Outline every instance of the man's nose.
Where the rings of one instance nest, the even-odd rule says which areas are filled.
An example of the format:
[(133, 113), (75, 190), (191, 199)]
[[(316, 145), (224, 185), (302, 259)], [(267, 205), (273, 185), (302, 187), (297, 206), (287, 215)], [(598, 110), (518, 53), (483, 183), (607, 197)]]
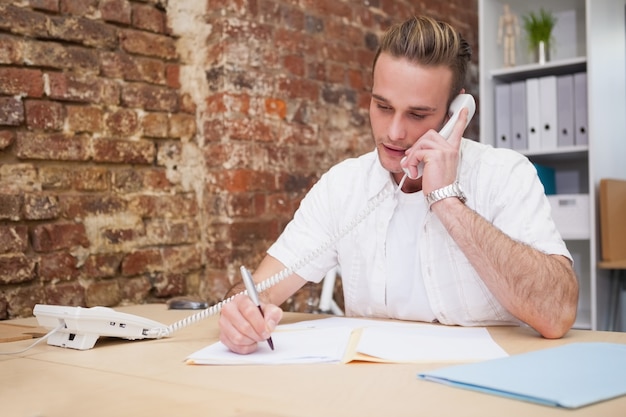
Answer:
[(407, 130), (403, 119), (400, 114), (393, 117), (393, 118), (389, 127), (388, 133), (390, 140), (401, 140), (405, 139), (407, 134)]

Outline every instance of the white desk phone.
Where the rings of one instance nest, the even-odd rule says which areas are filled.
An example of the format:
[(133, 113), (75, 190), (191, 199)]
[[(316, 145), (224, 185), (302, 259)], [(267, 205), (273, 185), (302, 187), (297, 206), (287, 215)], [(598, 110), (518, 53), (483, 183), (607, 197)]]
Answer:
[[(218, 313), (224, 305), (233, 299), (235, 295), (169, 326), (135, 315), (119, 312), (107, 307), (94, 307), (90, 308), (37, 304), (33, 312), (41, 326), (53, 330), (48, 335), (48, 345), (84, 350), (93, 348), (99, 337), (116, 337), (130, 340), (165, 337), (186, 326)], [(382, 192), (370, 201), (363, 211), (342, 229), (328, 239), (328, 241), (310, 254), (289, 267), (256, 285), (257, 292), (261, 292), (271, 287), (307, 264), (313, 259), (351, 231), (385, 199), (389, 196), (389, 192)], [(469, 109), (467, 125), (475, 113), (475, 102), (470, 94), (461, 94), (454, 99), (450, 106), (451, 117), (439, 134), (448, 139), (459, 116), (460, 110), (464, 107)], [(419, 177), (422, 173), (422, 162), (418, 167)], [(405, 168), (405, 177), (409, 177), (409, 171)]]

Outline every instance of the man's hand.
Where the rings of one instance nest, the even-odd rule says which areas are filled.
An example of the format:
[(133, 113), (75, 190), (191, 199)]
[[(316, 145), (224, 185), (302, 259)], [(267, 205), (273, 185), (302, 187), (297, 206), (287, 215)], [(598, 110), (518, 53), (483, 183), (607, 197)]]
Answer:
[(402, 166), (409, 169), (413, 176), (417, 171), (417, 166), (420, 162), (424, 162), (424, 169), (422, 177), (422, 188), (425, 195), (435, 190), (446, 186), (452, 183), (456, 180), (460, 146), (468, 115), (468, 110), (463, 108), (448, 139), (443, 137), (433, 130), (428, 130), (406, 153), (406, 159), (403, 161)]
[(235, 353), (244, 354), (248, 354), (256, 351), (259, 342), (265, 342), (282, 318), (283, 311), (277, 306), (272, 304), (261, 304), (265, 317), (262, 316), (257, 307), (248, 296), (242, 294), (234, 297), (232, 301), (224, 305), (222, 309), (219, 321), (220, 335), (220, 341)]

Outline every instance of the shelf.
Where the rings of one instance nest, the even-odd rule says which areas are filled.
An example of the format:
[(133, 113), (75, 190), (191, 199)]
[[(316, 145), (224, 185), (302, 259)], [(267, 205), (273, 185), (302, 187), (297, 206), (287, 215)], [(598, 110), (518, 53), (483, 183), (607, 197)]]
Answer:
[(582, 159), (586, 159), (588, 156), (588, 146), (576, 146), (562, 147), (553, 149), (537, 150), (536, 151), (520, 150), (520, 153), (535, 161), (545, 160), (548, 159), (554, 161), (565, 161)]
[(491, 70), (490, 73), (491, 78), (503, 82), (521, 81), (533, 77), (539, 77), (549, 75), (562, 75), (586, 71), (587, 63), (586, 57), (578, 57), (576, 58), (567, 59), (556, 61), (552, 61), (545, 64), (532, 64), (522, 65), (510, 68), (503, 68)]

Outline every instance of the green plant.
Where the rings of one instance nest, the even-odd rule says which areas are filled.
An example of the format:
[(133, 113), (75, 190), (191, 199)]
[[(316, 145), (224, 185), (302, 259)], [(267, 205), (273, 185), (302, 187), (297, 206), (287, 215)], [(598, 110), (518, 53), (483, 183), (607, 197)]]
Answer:
[(540, 42), (544, 42), (546, 48), (549, 48), (552, 40), (552, 31), (556, 23), (557, 19), (552, 13), (541, 8), (539, 13), (532, 12), (522, 17), (525, 31), (526, 31), (529, 47), (532, 51), (539, 46)]

